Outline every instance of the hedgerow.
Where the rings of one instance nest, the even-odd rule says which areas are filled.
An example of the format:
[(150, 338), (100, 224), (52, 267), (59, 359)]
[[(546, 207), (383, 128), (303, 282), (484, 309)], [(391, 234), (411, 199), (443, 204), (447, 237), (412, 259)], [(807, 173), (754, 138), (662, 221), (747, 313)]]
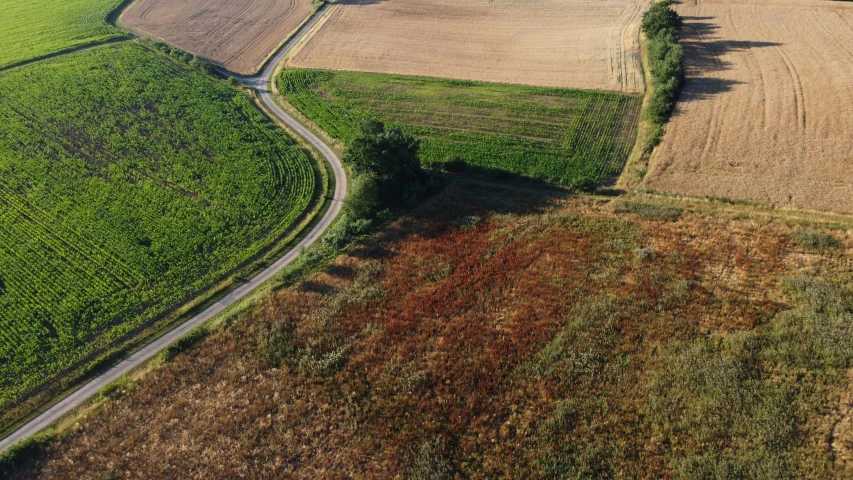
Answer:
[(642, 23), (642, 29), (649, 41), (648, 51), (650, 59), (653, 90), (646, 112), (648, 120), (659, 126), (665, 124), (673, 110), (679, 94), (685, 80), (683, 47), (678, 43), (680, 26), (682, 22), (678, 13), (671, 9), (671, 4), (669, 0), (654, 3), (644, 15)]

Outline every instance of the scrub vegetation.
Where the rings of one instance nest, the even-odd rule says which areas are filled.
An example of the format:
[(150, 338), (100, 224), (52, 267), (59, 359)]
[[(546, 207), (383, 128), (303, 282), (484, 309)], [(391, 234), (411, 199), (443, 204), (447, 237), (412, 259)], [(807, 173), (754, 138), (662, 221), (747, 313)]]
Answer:
[(567, 196), (555, 190), (522, 188), (470, 179), (456, 179), (441, 193), (292, 288), (272, 293), (252, 311), (241, 315), (103, 405), (101, 412), (37, 455), (17, 473), (20, 478), (68, 478), (120, 476), (127, 471), (153, 479), (190, 471), (202, 476), (225, 476), (250, 468), (257, 476), (451, 478), (825, 478), (844, 475), (851, 433), (839, 428), (851, 410), (839, 400), (853, 363), (853, 298), (847, 265), (848, 237), (818, 254), (791, 239), (803, 227), (760, 215), (679, 209), (679, 215), (644, 215), (661, 209)]
[(662, 134), (662, 127), (667, 121), (674, 108), (680, 92), (685, 82), (684, 57), (683, 47), (679, 43), (679, 32), (682, 22), (681, 17), (672, 9), (670, 0), (655, 3), (643, 16), (642, 30), (649, 40), (648, 50), (651, 68), (652, 92), (646, 112), (649, 121), (658, 126), (660, 133), (653, 137), (653, 143), (659, 142)]

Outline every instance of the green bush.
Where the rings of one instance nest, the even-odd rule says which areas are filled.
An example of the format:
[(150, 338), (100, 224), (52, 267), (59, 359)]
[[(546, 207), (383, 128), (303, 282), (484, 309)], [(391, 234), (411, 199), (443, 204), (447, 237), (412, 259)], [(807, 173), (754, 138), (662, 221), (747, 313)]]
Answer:
[(795, 231), (790, 236), (791, 240), (795, 243), (809, 250), (818, 251), (830, 248), (838, 248), (843, 244), (836, 238), (823, 232), (815, 231)]
[(268, 361), (271, 366), (277, 367), (281, 364), (282, 360), (296, 352), (297, 347), (294, 341), (294, 333), (297, 325), (290, 318), (286, 318), (285, 321), (278, 320), (271, 325), (263, 323), (260, 326), (257, 333), (257, 346), (259, 354)]
[(468, 170), (468, 165), (466, 161), (457, 155), (453, 155), (448, 157), (443, 164), (443, 170), (453, 173), (460, 173)]
[(197, 344), (207, 336), (209, 332), (205, 326), (201, 326), (189, 332), (164, 349), (161, 355), (163, 360), (168, 362), (181, 353), (184, 352), (193, 346)]
[(617, 203), (614, 209), (614, 213), (622, 213), (637, 214), (641, 219), (656, 221), (677, 221), (683, 213), (683, 209), (678, 207), (663, 205), (648, 204), (642, 203), (625, 201)]
[(416, 446), (406, 455), (409, 465), (406, 476), (410, 480), (442, 480), (454, 478), (454, 469), (444, 441), (441, 437), (436, 437), (422, 441)]
[(646, 112), (647, 119), (657, 125), (663, 125), (668, 119), (675, 106), (680, 91), (685, 81), (685, 73), (683, 65), (684, 57), (684, 50), (678, 42), (678, 33), (682, 22), (680, 16), (670, 8), (670, 2), (661, 2), (653, 5), (643, 17), (642, 28), (649, 40), (649, 52), (652, 80), (654, 91)]
[(16, 469), (28, 461), (38, 456), (54, 439), (54, 432), (49, 430), (24, 439), (8, 448), (0, 454), (0, 477), (5, 478), (12, 475)]
[(344, 202), (344, 213), (351, 218), (371, 218), (380, 208), (382, 204), (380, 200), (380, 187), (379, 183), (375, 177), (371, 175), (362, 175), (354, 177), (352, 187)]
[(339, 221), (323, 236), (322, 241), (324, 245), (332, 249), (338, 249), (342, 248), (354, 240), (358, 236), (368, 231), (372, 225), (372, 221), (368, 219), (363, 218), (352, 220), (348, 217), (344, 217)]

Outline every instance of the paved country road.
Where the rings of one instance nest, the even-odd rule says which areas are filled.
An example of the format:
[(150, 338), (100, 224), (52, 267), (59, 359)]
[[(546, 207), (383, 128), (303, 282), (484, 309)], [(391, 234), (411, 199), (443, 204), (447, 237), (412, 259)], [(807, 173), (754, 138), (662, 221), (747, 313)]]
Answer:
[(235, 77), (244, 84), (257, 90), (262, 101), (266, 108), (320, 151), (332, 167), (335, 180), (335, 190), (328, 209), (322, 218), (303, 239), (281, 258), (258, 275), (221, 299), (201, 313), (154, 341), (80, 388), (0, 442), (0, 452), (12, 445), (39, 432), (99, 392), (106, 386), (153, 357), (185, 334), (229, 307), (275, 275), (298, 257), (300, 249), (312, 245), (329, 227), (340, 212), (347, 187), (346, 175), (340, 160), (329, 147), (280, 108), (271, 98), (269, 86), (278, 64), (287, 53), (326, 12), (327, 6), (323, 6), (280, 50), (259, 75), (252, 77)]

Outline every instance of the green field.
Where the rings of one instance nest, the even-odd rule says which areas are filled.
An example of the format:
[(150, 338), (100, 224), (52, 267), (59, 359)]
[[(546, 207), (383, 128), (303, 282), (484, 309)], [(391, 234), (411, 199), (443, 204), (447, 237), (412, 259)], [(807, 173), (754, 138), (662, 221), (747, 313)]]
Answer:
[(83, 46), (125, 36), (124, 32), (106, 23), (106, 17), (121, 4), (123, 0), (0, 0), (0, 69), (23, 62), (77, 47)]
[(284, 71), (277, 80), (279, 89), (286, 100), (335, 138), (347, 144), (354, 138), (363, 119), (377, 119), (398, 127), (422, 140), (422, 158), (427, 165), (458, 156), (472, 165), (570, 184), (589, 182), (599, 184), (608, 176), (621, 171), (635, 140), (641, 102), (640, 96), (588, 91), (518, 86), (388, 75), (291, 69)]
[(152, 52), (132, 41), (70, 54), (0, 73), (0, 246), (0, 408), (63, 369), (204, 288), (281, 238), (309, 208), (316, 188), (314, 165), (302, 150), (254, 106), (248, 96), (211, 77)]

